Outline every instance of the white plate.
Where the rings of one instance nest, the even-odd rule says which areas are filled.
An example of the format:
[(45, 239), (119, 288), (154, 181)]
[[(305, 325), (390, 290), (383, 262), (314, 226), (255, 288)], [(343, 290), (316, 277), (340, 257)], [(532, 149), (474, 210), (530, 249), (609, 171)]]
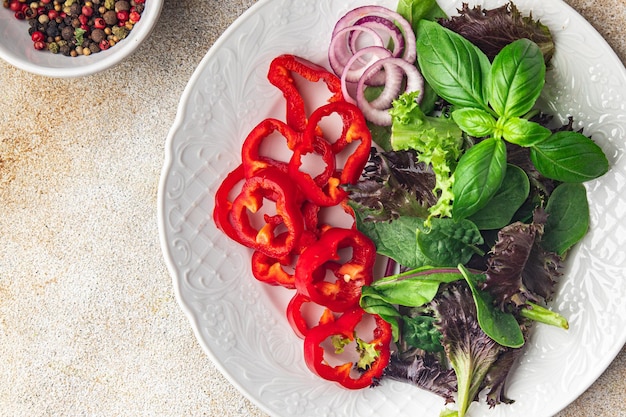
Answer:
[[(395, 0), (314, 1), (310, 0), (262, 0), (255, 4), (228, 29), (205, 56), (189, 82), (180, 103), (177, 118), (167, 137), (165, 163), (160, 184), (158, 205), (162, 247), (180, 303), (205, 351), (230, 381), (262, 409), (273, 416), (438, 416), (444, 404), (439, 397), (403, 383), (388, 381), (376, 388), (350, 392), (320, 379), (307, 370), (302, 357), (302, 343), (290, 329), (283, 311), (291, 292), (258, 283), (249, 273), (250, 252), (234, 243), (217, 230), (212, 220), (213, 196), (224, 175), (240, 163), (240, 144), (250, 129), (268, 115), (284, 119), (282, 95), (265, 79), (269, 62), (280, 53), (293, 53), (325, 65), (330, 33), (337, 19), (351, 8), (375, 2), (394, 9)], [(547, 24), (556, 36), (557, 51), (543, 97), (546, 108), (564, 120), (570, 114), (599, 143), (609, 157), (612, 171), (588, 185), (591, 208), (591, 231), (572, 253), (553, 307), (570, 319), (570, 331), (538, 325), (519, 365), (509, 383), (507, 394), (517, 402), (489, 410), (485, 404), (471, 406), (472, 416), (550, 416), (561, 410), (591, 385), (617, 355), (626, 340), (626, 285), (623, 278), (626, 267), (626, 230), (621, 221), (626, 209), (626, 164), (623, 139), (626, 135), (626, 71), (617, 57), (596, 31), (579, 15), (562, 1), (516, 0), (520, 9)], [(462, 1), (453, 1), (444, 9), (452, 14)], [(486, 8), (501, 5), (504, 1), (483, 1)]]

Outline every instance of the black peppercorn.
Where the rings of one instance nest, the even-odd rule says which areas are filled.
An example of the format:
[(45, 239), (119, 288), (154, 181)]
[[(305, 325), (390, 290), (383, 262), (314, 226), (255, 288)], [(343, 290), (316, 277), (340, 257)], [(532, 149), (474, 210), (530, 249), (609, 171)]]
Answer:
[(78, 17), (81, 13), (82, 8), (80, 4), (78, 2), (74, 2), (70, 7), (70, 11), (69, 12), (70, 16), (74, 17)]
[(61, 31), (61, 36), (64, 40), (68, 41), (72, 39), (74, 36), (74, 28), (71, 26), (65, 26)]
[(98, 43), (105, 39), (106, 39), (106, 35), (103, 29), (94, 29), (91, 34), (90, 37), (94, 42)]

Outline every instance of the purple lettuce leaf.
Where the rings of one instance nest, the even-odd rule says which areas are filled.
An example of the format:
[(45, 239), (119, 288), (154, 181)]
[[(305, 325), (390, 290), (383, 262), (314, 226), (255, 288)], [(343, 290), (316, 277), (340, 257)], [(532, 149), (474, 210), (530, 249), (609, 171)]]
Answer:
[(482, 9), (479, 5), (470, 9), (467, 3), (463, 4), (458, 16), (454, 16), (446, 20), (439, 20), (442, 25), (460, 34), (478, 47), (492, 60), (503, 47), (517, 39), (528, 38), (539, 46), (543, 54), (546, 65), (550, 62), (555, 50), (555, 46), (549, 28), (540, 22), (533, 19), (532, 15), (524, 17), (513, 3), (509, 2), (503, 6), (489, 10)]

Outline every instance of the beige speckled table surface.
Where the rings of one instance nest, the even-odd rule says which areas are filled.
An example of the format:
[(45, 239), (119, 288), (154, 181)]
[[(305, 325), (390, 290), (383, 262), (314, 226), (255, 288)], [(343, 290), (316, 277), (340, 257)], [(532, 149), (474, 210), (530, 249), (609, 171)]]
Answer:
[[(177, 304), (159, 244), (156, 201), (158, 183), (164, 157), (164, 143), (186, 83), (208, 48), (254, 1), (166, 0), (158, 26), (136, 54), (109, 72), (75, 80), (51, 79), (30, 75), (0, 61), (0, 377), (0, 416), (120, 416), (125, 415), (166, 416), (260, 416), (265, 415), (228, 383), (202, 351), (183, 312)], [(623, 349), (609, 368), (585, 393), (558, 416), (626, 416), (626, 353)], [(606, 37), (624, 63), (626, 59), (626, 0), (566, 0)]]

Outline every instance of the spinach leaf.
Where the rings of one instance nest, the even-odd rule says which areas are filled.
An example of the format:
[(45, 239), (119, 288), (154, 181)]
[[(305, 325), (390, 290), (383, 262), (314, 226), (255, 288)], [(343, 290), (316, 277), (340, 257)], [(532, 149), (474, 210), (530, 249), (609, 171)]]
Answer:
[(420, 250), (417, 244), (417, 234), (419, 229), (424, 227), (422, 218), (409, 216), (401, 216), (391, 221), (383, 222), (363, 221), (363, 217), (365, 213), (355, 210), (357, 229), (370, 238), (374, 243), (379, 254), (390, 257), (400, 264), (409, 268), (416, 268), (429, 264), (429, 261)]
[(576, 243), (586, 234), (589, 227), (589, 208), (586, 191), (585, 187), (581, 184), (571, 183), (563, 183), (556, 188), (552, 193), (548, 201), (545, 209), (548, 216), (545, 226), (541, 246), (546, 250), (558, 253), (561, 256)]
[(517, 211), (528, 198), (530, 191), (530, 182), (528, 177), (524, 170), (515, 165), (508, 164), (505, 176), (501, 186), (487, 205), (468, 218), (481, 230), (491, 230), (500, 229), (508, 225)]
[(419, 231), (417, 235), (417, 241), (420, 251), (430, 260), (432, 265), (439, 266), (450, 266), (458, 264), (466, 264), (474, 254), (478, 254), (482, 255), (484, 253), (476, 246), (483, 243), (483, 239), (478, 228), (472, 221), (465, 219), (458, 221), (448, 218), (433, 218), (431, 224), (431, 228), (427, 231)]
[(394, 305), (401, 305), (409, 307), (419, 307), (431, 301), (437, 294), (440, 284), (459, 280), (464, 278), (456, 268), (442, 269), (423, 267), (380, 279), (369, 286), (362, 287), (360, 306), (367, 312), (380, 315), (383, 319), (391, 324), (394, 340), (398, 341), (399, 329), (398, 318), (400, 314)]
[(519, 311), (521, 316), (538, 322), (562, 328), (566, 330), (569, 329), (569, 323), (567, 319), (561, 315), (535, 303), (528, 301)]
[(421, 267), (402, 273), (382, 278), (376, 281), (369, 286), (371, 290), (375, 290), (380, 298), (392, 304), (397, 304), (409, 307), (419, 307), (431, 301), (437, 293), (440, 284), (453, 282), (464, 278), (456, 268), (445, 268)]
[(367, 312), (371, 314), (376, 314), (391, 325), (392, 330), (392, 334), (394, 341), (398, 340), (400, 335), (398, 319), (401, 315), (393, 304), (385, 300), (384, 296), (380, 295), (376, 290), (368, 286), (363, 286), (361, 289), (360, 307)]
[(526, 38), (522, 38), (511, 43), (503, 48), (495, 57), (491, 67), (489, 97), (489, 103), (498, 115), (506, 118), (522, 116), (531, 110), (539, 96), (544, 85), (546, 68), (541, 50), (535, 43)]
[(608, 160), (600, 147), (589, 138), (581, 133), (572, 131), (560, 131), (553, 134), (546, 140), (532, 147), (530, 155), (532, 161), (537, 170), (543, 175), (548, 178), (563, 182), (581, 183), (604, 175), (608, 170)]
[(485, 206), (501, 186), (506, 172), (506, 145), (501, 139), (489, 138), (470, 148), (460, 159), (454, 174), (454, 184), (452, 189), (454, 196), (452, 214), (454, 219), (463, 219), (473, 214)]
[(477, 280), (484, 279), (484, 275), (478, 275), (472, 274), (462, 265), (458, 266), (471, 290), (476, 306), (478, 322), (482, 330), (492, 339), (499, 344), (506, 347), (518, 348), (524, 345), (524, 337), (518, 322), (513, 314), (504, 312), (494, 306), (493, 299), (491, 295), (487, 292), (479, 290), (476, 285)]
[(460, 107), (473, 107), (489, 111), (487, 96), (488, 81), (491, 64), (487, 56), (474, 45), (461, 36), (435, 22), (427, 20), (421, 20), (418, 25), (417, 40), (418, 62), (424, 77), (437, 94), (453, 105)]

